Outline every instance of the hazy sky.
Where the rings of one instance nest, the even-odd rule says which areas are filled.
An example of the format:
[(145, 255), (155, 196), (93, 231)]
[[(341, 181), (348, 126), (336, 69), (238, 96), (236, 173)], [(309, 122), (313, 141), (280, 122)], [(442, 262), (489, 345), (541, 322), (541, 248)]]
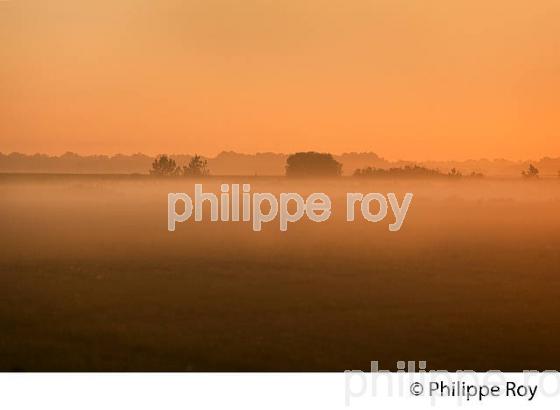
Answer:
[(58, 154), (67, 151), (82, 153), (199, 153), (210, 155), (226, 149), (244, 152), (314, 150), (335, 152), (372, 151), (391, 159), (462, 159), (470, 157), (501, 157), (521, 159), (560, 155), (560, 1), (556, 0), (289, 0), (124, 0), (96, 1), (54, 0), (26, 1), (0, 1), (0, 152), (40, 152)]

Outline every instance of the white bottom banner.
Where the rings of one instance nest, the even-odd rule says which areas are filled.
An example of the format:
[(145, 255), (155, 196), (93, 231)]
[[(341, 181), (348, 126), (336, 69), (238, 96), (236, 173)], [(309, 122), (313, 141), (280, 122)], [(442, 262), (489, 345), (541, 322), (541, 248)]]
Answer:
[(382, 372), (374, 373), (356, 372), (334, 373), (8, 373), (0, 374), (0, 409), (120, 409), (206, 409), (229, 408), (252, 409), (369, 409), (379, 406), (426, 408), (457, 408), (470, 407), (545, 408), (560, 404), (560, 378), (557, 372), (544, 372), (507, 373), (495, 372), (482, 373), (468, 372), (451, 373), (445, 372), (397, 373)]

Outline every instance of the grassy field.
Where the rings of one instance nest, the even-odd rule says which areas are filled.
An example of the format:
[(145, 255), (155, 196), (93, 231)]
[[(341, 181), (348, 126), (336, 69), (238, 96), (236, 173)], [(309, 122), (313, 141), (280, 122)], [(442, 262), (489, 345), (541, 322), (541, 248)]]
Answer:
[[(161, 180), (137, 176), (42, 176), (2, 175), (0, 183), (0, 370), (47, 371), (332, 371), (369, 368), (371, 360), (379, 360), (382, 368), (396, 370), (396, 360), (427, 360), (429, 369), (517, 370), (528, 369), (560, 369), (560, 352), (556, 346), (560, 331), (560, 180), (525, 181), (519, 180), (376, 180), (341, 178), (337, 180), (293, 181), (281, 178), (213, 178), (201, 181), (206, 189), (218, 192), (218, 183), (252, 183), (252, 191), (293, 192), (327, 192), (333, 199), (333, 217), (322, 225), (303, 220), (280, 233), (276, 223), (265, 224), (262, 232), (253, 232), (249, 223), (182, 223), (173, 234), (167, 231), (167, 192), (193, 192), (193, 179)], [(344, 194), (348, 192), (413, 192), (415, 196), (401, 232), (390, 233), (386, 223), (345, 222)]]

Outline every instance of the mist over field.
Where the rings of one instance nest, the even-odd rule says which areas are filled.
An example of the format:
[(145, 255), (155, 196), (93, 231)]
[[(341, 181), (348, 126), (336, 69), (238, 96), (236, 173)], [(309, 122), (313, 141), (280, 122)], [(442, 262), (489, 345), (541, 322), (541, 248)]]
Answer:
[[(407, 180), (342, 178), (307, 180), (249, 177), (176, 178), (162, 179), (139, 176), (1, 175), (0, 180), (0, 250), (0, 370), (271, 371), (337, 371), (349, 369), (369, 369), (371, 360), (379, 360), (381, 368), (395, 370), (397, 360), (426, 360), (428, 369), (513, 370), (559, 368), (560, 356), (556, 341), (560, 333), (558, 314), (560, 306), (560, 181), (511, 179)], [(331, 219), (320, 224), (303, 219), (280, 233), (277, 220), (264, 224), (261, 232), (253, 232), (250, 222), (209, 222), (208, 212), (202, 224), (191, 220), (177, 225), (176, 232), (167, 232), (167, 193), (192, 191), (198, 181), (206, 191), (218, 193), (220, 184), (250, 183), (252, 192), (328, 193), (333, 202)], [(355, 222), (346, 222), (346, 192), (415, 193), (402, 230), (390, 233), (387, 226), (392, 220), (370, 223), (359, 216)]]

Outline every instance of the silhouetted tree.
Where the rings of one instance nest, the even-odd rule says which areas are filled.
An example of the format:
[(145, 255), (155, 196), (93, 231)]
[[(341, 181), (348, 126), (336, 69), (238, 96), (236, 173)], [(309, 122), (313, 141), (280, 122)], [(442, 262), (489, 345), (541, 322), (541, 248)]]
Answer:
[(526, 178), (538, 178), (539, 174), (539, 170), (532, 164), (531, 163), (526, 171), (522, 171), (522, 176)]
[(195, 156), (190, 160), (188, 165), (183, 167), (183, 176), (207, 176), (210, 172), (208, 168), (207, 161), (200, 156), (195, 154)]
[(150, 171), (150, 175), (161, 176), (171, 176), (179, 174), (179, 169), (177, 166), (175, 161), (166, 155), (160, 155), (154, 160), (152, 164), (152, 168)]
[(289, 156), (287, 159), (286, 168), (286, 176), (291, 177), (335, 176), (340, 176), (342, 173), (342, 164), (335, 160), (332, 155), (328, 153), (306, 152), (299, 152)]

